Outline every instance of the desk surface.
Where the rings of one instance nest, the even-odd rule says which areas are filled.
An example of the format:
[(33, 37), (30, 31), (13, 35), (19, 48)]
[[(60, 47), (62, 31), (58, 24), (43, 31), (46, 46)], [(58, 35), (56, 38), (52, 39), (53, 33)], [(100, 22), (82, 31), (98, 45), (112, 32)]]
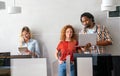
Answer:
[(30, 55), (11, 55), (10, 58), (32, 58), (32, 56)]
[(87, 57), (100, 56), (111, 56), (111, 54), (83, 54), (75, 53), (73, 54), (75, 59), (76, 55), (78, 57)]
[(10, 55), (6, 56), (0, 56), (0, 59), (4, 59), (15, 58), (32, 58), (32, 56), (30, 55)]

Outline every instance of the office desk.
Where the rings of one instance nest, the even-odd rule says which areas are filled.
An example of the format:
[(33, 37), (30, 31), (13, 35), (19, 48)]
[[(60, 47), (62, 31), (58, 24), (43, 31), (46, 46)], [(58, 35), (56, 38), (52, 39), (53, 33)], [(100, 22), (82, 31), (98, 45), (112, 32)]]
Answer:
[(11, 59), (11, 76), (47, 76), (47, 65), (46, 58), (23, 58), (19, 59)]
[(112, 76), (113, 65), (112, 67), (113, 63), (112, 62), (112, 56), (109, 54), (80, 54), (76, 53), (74, 54), (75, 66), (75, 76), (78, 76), (77, 73), (78, 72), (80, 71), (77, 71), (77, 59), (78, 57), (83, 58), (87, 57), (92, 58), (93, 72), (93, 76)]
[(120, 76), (120, 56), (116, 55), (118, 56), (115, 55), (113, 57), (112, 55), (113, 67), (113, 75), (116, 76)]
[(11, 59), (17, 59), (30, 58), (33, 56), (29, 55), (10, 55), (10, 52), (0, 52), (0, 76), (11, 76)]
[(10, 54), (5, 56), (6, 53), (2, 54), (0, 55), (2, 56), (0, 56), (2, 60), (1, 61), (0, 72), (0, 76), (41, 76), (39, 75), (43, 76), (47, 76), (47, 67), (46, 58), (32, 58), (32, 56), (30, 55), (10, 55)]

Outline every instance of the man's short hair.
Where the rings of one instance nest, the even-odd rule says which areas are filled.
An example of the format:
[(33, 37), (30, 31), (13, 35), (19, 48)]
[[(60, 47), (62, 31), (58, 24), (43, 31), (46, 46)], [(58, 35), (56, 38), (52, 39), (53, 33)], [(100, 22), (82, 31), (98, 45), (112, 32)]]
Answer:
[(94, 17), (91, 13), (87, 12), (85, 12), (81, 15), (80, 19), (82, 23), (82, 17), (84, 17), (84, 16), (90, 19), (92, 19), (92, 22), (94, 22)]

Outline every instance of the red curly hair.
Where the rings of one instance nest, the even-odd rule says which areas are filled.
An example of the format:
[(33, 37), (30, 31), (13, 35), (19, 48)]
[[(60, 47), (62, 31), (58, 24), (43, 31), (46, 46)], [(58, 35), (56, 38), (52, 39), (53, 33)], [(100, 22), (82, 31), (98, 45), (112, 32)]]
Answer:
[(67, 29), (70, 28), (72, 29), (73, 33), (72, 38), (70, 39), (75, 40), (76, 40), (76, 36), (74, 28), (73, 29), (72, 25), (68, 24), (69, 25), (66, 25), (62, 28), (61, 33), (60, 40), (65, 41), (66, 37), (66, 35), (65, 34)]

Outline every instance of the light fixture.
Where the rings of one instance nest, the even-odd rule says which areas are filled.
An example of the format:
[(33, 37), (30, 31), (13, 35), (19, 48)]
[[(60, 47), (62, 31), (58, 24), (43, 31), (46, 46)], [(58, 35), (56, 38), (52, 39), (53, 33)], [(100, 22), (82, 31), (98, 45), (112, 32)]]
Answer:
[(5, 2), (1, 1), (0, 2), (0, 10), (3, 9), (5, 9)]
[(115, 11), (116, 10), (116, 6), (115, 3), (116, 5), (116, 0), (102, 0), (101, 9), (101, 11)]
[(115, 5), (115, 1), (117, 0), (102, 0), (102, 5), (107, 6), (114, 6)]
[(105, 6), (101, 5), (101, 11), (115, 11), (116, 10), (116, 6)]
[(21, 13), (21, 9), (23, 9), (19, 6), (16, 6), (15, 4), (15, 0), (14, 1), (14, 5), (10, 7), (7, 8), (9, 9), (7, 9), (9, 14), (16, 14)]

